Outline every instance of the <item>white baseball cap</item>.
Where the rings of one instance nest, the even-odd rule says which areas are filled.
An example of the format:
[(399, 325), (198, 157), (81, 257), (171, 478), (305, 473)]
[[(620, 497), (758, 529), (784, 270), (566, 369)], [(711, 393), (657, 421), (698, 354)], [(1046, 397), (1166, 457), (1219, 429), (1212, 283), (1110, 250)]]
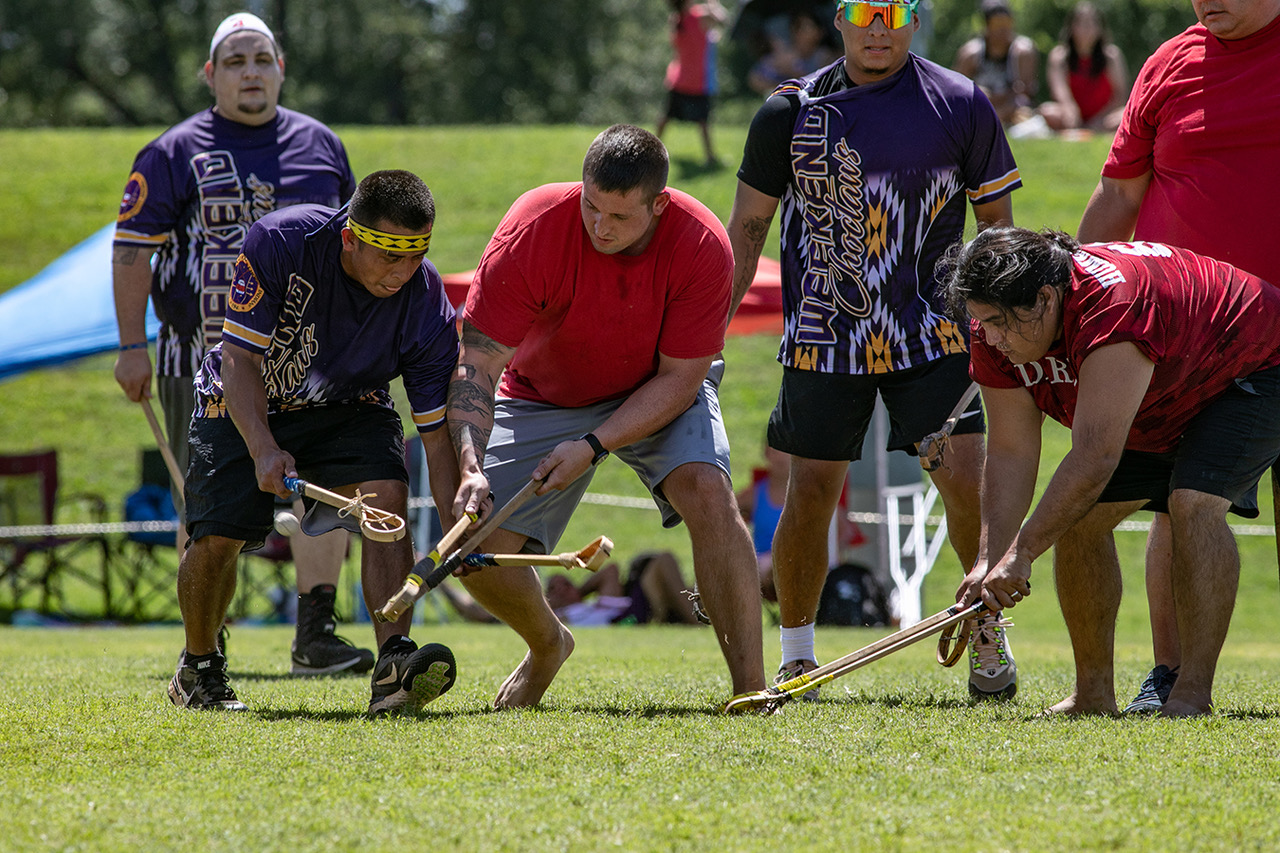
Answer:
[(217, 46), (228, 37), (240, 31), (252, 31), (260, 33), (266, 36), (278, 50), (278, 46), (271, 30), (264, 21), (254, 14), (246, 12), (241, 12), (229, 16), (222, 21), (215, 31), (210, 44), (209, 57), (212, 61)]

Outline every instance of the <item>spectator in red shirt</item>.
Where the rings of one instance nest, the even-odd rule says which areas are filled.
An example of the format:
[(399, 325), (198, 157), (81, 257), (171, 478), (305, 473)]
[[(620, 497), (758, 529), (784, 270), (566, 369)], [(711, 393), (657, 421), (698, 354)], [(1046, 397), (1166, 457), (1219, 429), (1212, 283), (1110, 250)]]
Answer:
[[(1082, 217), (1078, 235), (1082, 242), (1137, 239), (1173, 244), (1227, 262), (1275, 284), (1280, 283), (1280, 254), (1274, 249), (1274, 202), (1280, 195), (1280, 75), (1280, 0), (1191, 0), (1199, 22), (1159, 47), (1141, 68), (1098, 186)], [(1125, 712), (1158, 711), (1177, 678), (1181, 661), (1178, 622), (1170, 576), (1170, 535), (1167, 515), (1156, 513), (1148, 543), (1147, 589), (1155, 665)], [(1273, 471), (1273, 494), (1280, 500)]]

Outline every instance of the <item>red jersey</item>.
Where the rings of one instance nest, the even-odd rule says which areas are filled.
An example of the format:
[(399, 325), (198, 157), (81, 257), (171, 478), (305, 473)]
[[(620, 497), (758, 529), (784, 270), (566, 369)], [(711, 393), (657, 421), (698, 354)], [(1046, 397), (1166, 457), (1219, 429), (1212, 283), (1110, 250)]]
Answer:
[(1152, 243), (1087, 244), (1074, 254), (1071, 282), (1064, 295), (1062, 335), (1041, 360), (1016, 366), (987, 342), (976, 321), (972, 324), (971, 375), (981, 385), (1000, 388), (1028, 387), (1041, 411), (1070, 428), (1074, 418), (1080, 364), (1092, 351), (1107, 345), (1130, 341), (1155, 363), (1155, 369), (1128, 436), (1126, 449), (1160, 453), (1174, 449), (1188, 422), (1237, 379), (1280, 363), (1280, 289), (1229, 265), (1178, 248)]
[(1114, 88), (1110, 77), (1106, 72), (1105, 64), (1095, 75), (1091, 56), (1081, 56), (1076, 70), (1068, 72), (1068, 83), (1071, 94), (1079, 110), (1082, 122), (1087, 122), (1101, 112), (1110, 102), (1114, 92)]
[(656, 374), (660, 354), (679, 359), (706, 358), (722, 350), (731, 297), (733, 258), (725, 229), (711, 211), (686, 193), (667, 188), (671, 198), (646, 249), (640, 255), (602, 254), (592, 246), (581, 216), (581, 182), (545, 185), (520, 197), (499, 225), (482, 258), (466, 301), (465, 318), (487, 337), (518, 350), (501, 378), (500, 395), (573, 408), (624, 398)]
[(1199, 23), (1159, 47), (1139, 73), (1102, 175), (1125, 180), (1153, 172), (1141, 205), (1134, 238), (1176, 245), (1227, 262), (1280, 286), (1280, 252), (1275, 252), (1276, 199), (1280, 196), (1280, 20), (1280, 16), (1258, 32), (1240, 40), (1220, 41)]

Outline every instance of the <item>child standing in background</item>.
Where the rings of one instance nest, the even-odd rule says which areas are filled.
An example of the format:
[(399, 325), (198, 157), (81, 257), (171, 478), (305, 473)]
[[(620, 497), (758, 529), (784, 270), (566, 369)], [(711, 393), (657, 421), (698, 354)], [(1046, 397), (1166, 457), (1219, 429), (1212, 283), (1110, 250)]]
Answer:
[(712, 147), (709, 128), (710, 98), (716, 91), (716, 50), (721, 28), (727, 19), (727, 12), (718, 0), (695, 4), (692, 0), (672, 0), (671, 38), (675, 54), (667, 69), (664, 85), (668, 92), (666, 111), (657, 124), (656, 135), (662, 137), (669, 120), (697, 122), (702, 134), (707, 168), (719, 166)]

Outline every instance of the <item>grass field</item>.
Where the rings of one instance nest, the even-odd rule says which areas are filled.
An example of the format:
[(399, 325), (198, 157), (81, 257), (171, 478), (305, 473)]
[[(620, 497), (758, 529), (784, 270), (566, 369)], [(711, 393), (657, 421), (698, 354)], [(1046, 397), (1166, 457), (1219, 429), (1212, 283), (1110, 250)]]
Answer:
[[(1069, 647), (1043, 559), (1035, 596), (1016, 610), (1011, 634), (1021, 673), (1019, 699), (1000, 707), (969, 707), (960, 673), (935, 666), (928, 642), (837, 681), (816, 707), (798, 702), (771, 719), (726, 719), (712, 712), (729, 689), (714, 637), (707, 629), (632, 627), (578, 630), (578, 649), (541, 710), (498, 714), (486, 710), (498, 683), (520, 658), (522, 644), (505, 628), (454, 623), (417, 628), (414, 635), (449, 643), (459, 659), (459, 684), (418, 718), (372, 722), (363, 719), (369, 684), (360, 678), (301, 681), (286, 678), (290, 627), (235, 625), (231, 638), (232, 678), (252, 713), (235, 717), (177, 714), (163, 695), (182, 636), (177, 626), (0, 630), (0, 850), (232, 849), (683, 850), (723, 849), (1270, 850), (1280, 846), (1280, 769), (1275, 747), (1280, 730), (1280, 650), (1273, 638), (1276, 580), (1273, 538), (1241, 538), (1243, 571), (1239, 604), (1219, 669), (1217, 714), (1203, 720), (1040, 720), (1034, 715), (1066, 694), (1073, 678)], [(431, 255), (445, 273), (471, 268), (498, 219), (516, 194), (542, 181), (574, 179), (594, 128), (341, 129), (357, 173), (399, 165), (422, 173), (437, 196), (441, 216)], [(111, 218), (133, 153), (156, 131), (0, 132), (0, 163), (21, 165), (21, 178), (0, 185), (0, 291), (15, 285)], [(137, 481), (137, 453), (151, 442), (144, 419), (117, 391), (106, 356), (0, 383), (0, 453), (54, 445), (61, 453), (65, 489), (102, 493), (114, 508)], [(1014, 196), (1019, 223), (1074, 228), (1107, 146), (1097, 139), (1086, 143), (1024, 142), (1014, 147), (1027, 185)], [(722, 396), (740, 486), (758, 459), (763, 423), (777, 390), (774, 340), (732, 338)], [(1117, 541), (1129, 588), (1118, 624), (1117, 663), (1119, 692), (1129, 694), (1149, 667), (1149, 638), (1141, 585), (1142, 534), (1120, 533)], [(586, 506), (567, 535), (566, 543), (609, 532), (623, 559), (642, 549), (665, 546), (689, 561), (684, 531), (661, 531), (651, 511)], [(696, 194), (727, 219), (734, 183), (732, 171), (702, 172), (694, 133), (672, 129), (673, 184)], [(882, 635), (870, 629), (822, 629), (818, 655), (832, 659)], [(947, 605), (957, 580), (953, 558), (945, 557), (924, 588), (926, 613)], [(639, 496), (634, 477), (613, 459), (600, 471), (593, 491)], [(1063, 431), (1050, 427), (1044, 467), (1055, 464), (1067, 446)], [(716, 128), (721, 153), (741, 149), (742, 127)], [(776, 637), (766, 629), (766, 663), (777, 663)], [(345, 626), (345, 634), (368, 645), (367, 626)]]

